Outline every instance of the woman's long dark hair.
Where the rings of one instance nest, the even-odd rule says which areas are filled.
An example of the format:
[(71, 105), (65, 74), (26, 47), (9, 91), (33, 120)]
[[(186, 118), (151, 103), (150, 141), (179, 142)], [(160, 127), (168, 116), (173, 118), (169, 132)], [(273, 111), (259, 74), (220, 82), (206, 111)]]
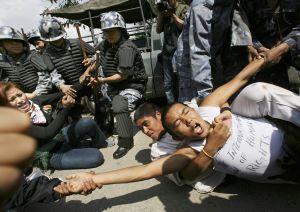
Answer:
[(6, 94), (8, 90), (10, 90), (12, 88), (16, 88), (20, 89), (17, 85), (11, 82), (0, 82), (0, 106), (10, 106), (8, 102), (8, 99)]

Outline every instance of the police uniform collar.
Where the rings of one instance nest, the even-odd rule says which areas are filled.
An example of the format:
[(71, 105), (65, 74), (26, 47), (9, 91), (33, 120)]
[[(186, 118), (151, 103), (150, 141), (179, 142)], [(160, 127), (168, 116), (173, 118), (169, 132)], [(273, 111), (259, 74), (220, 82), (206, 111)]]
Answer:
[(3, 58), (4, 58), (10, 63), (15, 63), (22, 62), (26, 60), (29, 54), (26, 54), (25, 52), (20, 55), (16, 56), (11, 56), (7, 54), (3, 54)]
[(119, 48), (121, 45), (122, 43), (123, 45), (124, 41), (128, 40), (126, 39), (122, 36), (119, 41), (120, 42), (118, 42), (115, 44), (111, 44), (107, 41), (104, 42), (110, 47), (113, 48)]
[(49, 47), (50, 45), (52, 49), (53, 48), (55, 51), (70, 50), (71, 50), (71, 45), (69, 40), (68, 39), (64, 39), (64, 44), (66, 44), (62, 47), (58, 47), (50, 43), (49, 42)]

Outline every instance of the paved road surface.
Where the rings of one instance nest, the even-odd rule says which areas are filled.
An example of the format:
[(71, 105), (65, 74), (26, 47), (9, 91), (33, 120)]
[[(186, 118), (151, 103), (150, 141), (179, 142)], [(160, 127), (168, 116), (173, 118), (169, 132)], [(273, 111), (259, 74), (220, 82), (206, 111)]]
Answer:
[[(104, 186), (101, 190), (98, 190), (87, 196), (75, 195), (67, 197), (66, 199), (56, 203), (35, 205), (25, 211), (36, 212), (64, 212), (68, 211), (75, 212), (83, 211), (92, 212), (101, 212), (99, 211), (114, 212), (178, 212), (202, 211), (209, 212), (296, 212), (300, 211), (300, 186), (290, 185), (266, 185), (235, 179), (230, 183), (219, 188), (212, 193), (204, 195), (198, 193), (187, 186), (179, 187), (164, 177), (136, 183)], [(117, 146), (101, 150), (105, 157), (105, 163), (101, 166), (94, 170), (100, 172), (149, 162), (150, 158), (150, 153), (149, 146), (151, 140), (139, 132), (135, 137), (135, 147), (124, 157), (118, 160), (113, 160), (112, 155)], [(79, 171), (77, 170), (70, 170), (66, 171), (56, 171), (50, 175), (56, 177), (63, 177), (67, 175)]]

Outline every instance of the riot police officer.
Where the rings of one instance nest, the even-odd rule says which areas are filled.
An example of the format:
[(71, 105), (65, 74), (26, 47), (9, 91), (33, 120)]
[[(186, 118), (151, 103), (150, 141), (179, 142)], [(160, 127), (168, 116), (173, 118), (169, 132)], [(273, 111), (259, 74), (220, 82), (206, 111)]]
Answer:
[[(43, 53), (44, 58), (47, 64), (52, 67), (52, 70), (56, 70), (59, 75), (55, 75), (57, 76), (61, 75), (63, 80), (57, 80), (57, 86), (62, 92), (67, 94), (75, 92), (70, 86), (79, 82), (79, 78), (86, 69), (85, 65), (82, 63), (84, 60), (82, 52), (80, 48), (80, 43), (79, 39), (66, 39), (66, 32), (64, 28), (60, 22), (56, 19), (51, 17), (45, 17), (40, 21), (39, 30), (42, 40), (47, 42), (46, 48)], [(87, 43), (83, 42), (85, 50), (88, 56), (94, 55), (94, 48)]]
[(24, 39), (21, 33), (12, 28), (8, 26), (0, 27), (0, 46), (3, 48), (4, 52), (1, 56), (0, 61), (0, 77), (1, 81), (10, 81), (16, 83), (26, 94), (28, 98), (32, 98), (38, 95), (46, 94), (52, 91), (52, 85), (49, 72), (49, 68), (44, 62), (41, 56), (34, 52), (30, 52), (28, 44)]
[(118, 13), (112, 11), (101, 15), (101, 28), (104, 34), (104, 39), (96, 49), (100, 49), (100, 63), (103, 73), (103, 77), (98, 77), (93, 81), (99, 84), (104, 83), (108, 83), (108, 94), (112, 100), (112, 108), (114, 116), (116, 120), (116, 131), (118, 135), (118, 149), (114, 152), (113, 157), (116, 159), (123, 157), (133, 146), (133, 123), (130, 116), (130, 112), (134, 110), (139, 100), (141, 100), (145, 91), (147, 81), (147, 77), (141, 54), (139, 50), (129, 38), (126, 28), (124, 18)]
[(27, 37), (27, 41), (32, 45), (33, 45), (38, 52), (42, 53), (44, 49), (46, 46), (46, 42), (45, 42), (42, 40), (41, 40), (39, 31), (37, 30), (33, 30), (32, 32), (28, 33)]

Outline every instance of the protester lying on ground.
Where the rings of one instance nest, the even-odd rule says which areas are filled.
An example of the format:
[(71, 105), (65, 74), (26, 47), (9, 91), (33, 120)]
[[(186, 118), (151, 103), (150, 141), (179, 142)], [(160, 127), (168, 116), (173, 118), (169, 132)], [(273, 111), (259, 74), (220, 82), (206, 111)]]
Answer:
[[(153, 139), (153, 142), (151, 146), (151, 160), (156, 160), (162, 157), (169, 155), (173, 153), (177, 150), (184, 145), (184, 141), (180, 140), (175, 140), (169, 133), (165, 131), (161, 121), (161, 109), (157, 106), (151, 103), (146, 102), (139, 106), (136, 110), (134, 114), (134, 120), (137, 126), (144, 134)], [(224, 181), (226, 175), (223, 173), (217, 172), (210, 168), (204, 173), (198, 176), (196, 180), (190, 181), (185, 180), (178, 177), (178, 173), (173, 174), (168, 174), (167, 177), (177, 185), (181, 186), (185, 184), (189, 185), (195, 189), (200, 193), (206, 193), (210, 192)]]
[(5, 105), (1, 100), (0, 115), (1, 113), (0, 126), (0, 168), (0, 209), (2, 212), (2, 204), (4, 200), (7, 200), (18, 187), (20, 185), (22, 176), (22, 170), (28, 165), (30, 161), (33, 157), (36, 146), (35, 140), (25, 135), (24, 134), (30, 126), (30, 121), (26, 115), (15, 110), (9, 108), (1, 107)]
[[(105, 137), (95, 122), (95, 121), (89, 118), (84, 118), (65, 127), (64, 128), (65, 120), (75, 102), (75, 101), (72, 97), (58, 93), (37, 97), (31, 101), (27, 99), (26, 95), (13, 83), (6, 83), (0, 82), (0, 93), (5, 95), (10, 106), (15, 108), (29, 115), (32, 121), (32, 125), (27, 133), (38, 141), (39, 148), (35, 160), (40, 167), (45, 168), (64, 169), (93, 168), (101, 165), (104, 161), (103, 156), (97, 148), (102, 148), (111, 145), (107, 142)], [(61, 99), (56, 116), (53, 118), (46, 113), (41, 109), (43, 104), (50, 104), (54, 101), (55, 102), (60, 99)], [(81, 141), (86, 141), (84, 140), (91, 139), (89, 146), (94, 148), (81, 148)]]
[[(276, 183), (281, 182), (299, 182), (297, 170), (288, 169), (285, 176), (285, 170), (277, 164), (277, 160), (287, 159), (294, 164), (288, 168), (295, 167), (295, 162), (300, 158), (294, 158), (297, 154), (295, 146), (295, 126), (290, 124), (286, 124), (285, 131), (287, 136), (283, 137), (283, 130), (270, 121), (263, 119), (246, 118), (241, 116), (237, 116), (239, 121), (247, 131), (241, 130), (242, 136), (237, 137), (235, 130), (236, 121), (233, 119), (232, 123), (224, 122), (228, 125), (232, 125), (231, 128), (233, 135), (229, 136), (229, 131), (223, 123), (216, 120), (215, 124), (210, 124), (203, 120), (196, 111), (189, 107), (177, 103), (170, 107), (168, 113), (164, 116), (166, 120), (165, 123), (169, 132), (181, 137), (197, 141), (188, 142), (186, 146), (178, 150), (170, 156), (164, 157), (146, 165), (127, 168), (99, 174), (80, 173), (69, 176), (70, 181), (55, 188), (55, 190), (63, 194), (83, 192), (89, 191), (97, 187), (108, 184), (134, 182), (149, 179), (158, 176), (176, 172), (181, 170), (180, 175), (185, 177), (189, 177), (192, 171), (196, 170), (197, 175), (208, 168), (212, 163), (215, 155), (217, 159), (222, 151), (229, 147), (236, 148), (250, 144), (255, 147), (256, 137), (263, 138), (257, 141), (260, 149), (250, 149), (250, 154), (245, 153), (237, 157), (241, 162), (249, 160), (248, 172), (228, 164), (240, 172), (230, 172), (237, 176), (242, 177), (260, 182), (272, 182)], [(255, 114), (248, 109), (250, 112), (249, 116), (267, 115), (286, 120), (293, 121), (291, 114), (299, 118), (299, 111), (300, 97), (293, 93), (279, 88), (278, 92), (273, 93), (266, 89), (255, 99), (248, 98), (249, 106), (257, 104), (255, 108), (261, 113)], [(214, 114), (219, 115), (221, 106), (256, 73), (261, 69), (264, 64), (264, 59), (259, 59), (254, 61), (247, 66), (232, 80), (214, 91), (212, 94), (205, 98), (201, 104), (204, 110), (209, 110), (214, 109), (219, 111)], [(238, 145), (228, 145), (223, 147), (229, 137), (229, 141), (233, 138), (236, 139)], [(199, 150), (199, 155), (192, 155), (193, 149)], [(265, 88), (264, 84), (259, 83), (255, 85)], [(224, 171), (220, 166), (215, 166), (216, 169)], [(266, 101), (261, 103), (255, 102), (260, 99)], [(207, 142), (202, 142), (205, 137), (209, 138)], [(209, 120), (205, 119), (211, 123), (215, 115)], [(263, 133), (259, 133), (258, 129), (263, 129)], [(242, 119), (248, 120), (244, 125)], [(251, 134), (249, 138), (245, 139), (249, 133)], [(276, 95), (284, 98), (275, 98)], [(236, 101), (241, 101), (238, 96)], [(195, 146), (200, 146), (200, 148), (193, 148)], [(270, 153), (270, 147), (274, 148)], [(176, 111), (174, 106), (178, 106)], [(193, 159), (192, 163), (189, 162)]]
[[(56, 191), (64, 194), (79, 193), (86, 192), (106, 184), (125, 183), (145, 180), (147, 179), (180, 171), (179, 177), (184, 169), (192, 160), (196, 160), (206, 168), (210, 167), (212, 164), (212, 159), (201, 151), (199, 153), (187, 145), (185, 145), (174, 153), (154, 161), (145, 165), (126, 168), (109, 172), (96, 174), (82, 173), (75, 174), (67, 177), (70, 181), (55, 188)], [(223, 146), (230, 134), (228, 126), (222, 122), (216, 122), (208, 136), (208, 142), (204, 143), (200, 141), (206, 153), (213, 155)], [(247, 66), (230, 82), (224, 85), (230, 89), (232, 94), (238, 89), (246, 83), (248, 79), (261, 69), (264, 63), (264, 59), (258, 59)]]

